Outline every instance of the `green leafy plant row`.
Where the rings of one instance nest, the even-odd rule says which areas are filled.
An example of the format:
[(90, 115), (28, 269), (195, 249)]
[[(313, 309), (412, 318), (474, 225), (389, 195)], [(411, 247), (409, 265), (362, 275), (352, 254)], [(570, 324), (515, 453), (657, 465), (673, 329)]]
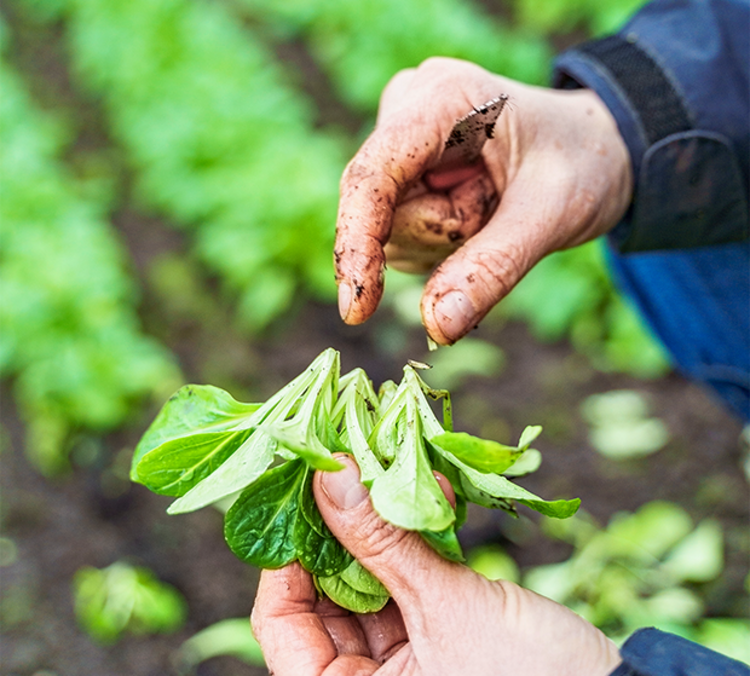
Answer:
[[(132, 411), (135, 403), (150, 395), (160, 397), (179, 382), (179, 372), (166, 350), (141, 332), (136, 312), (137, 291), (128, 273), (124, 251), (107, 221), (107, 201), (71, 177), (58, 159), (66, 140), (64, 131), (51, 115), (40, 112), (33, 104), (17, 75), (4, 60), (0, 61), (0, 164), (4, 170), (0, 215), (0, 376), (13, 379), (14, 390), (27, 432), (27, 451), (33, 463), (47, 474), (66, 467), (65, 443), (71, 431), (81, 428), (103, 431), (119, 426)], [(4, 24), (0, 24), (3, 54), (8, 46)]]
[(352, 5), (344, 0), (283, 0), (236, 0), (236, 4), (255, 22), (266, 25), (279, 42), (302, 35), (314, 59), (333, 82), (341, 98), (349, 105), (370, 115), (374, 114), (383, 87), (398, 70), (417, 66), (427, 58), (438, 55), (464, 59), (519, 80), (541, 84), (546, 83), (552, 51), (546, 38), (487, 13), (479, 4), (458, 0), (362, 0), (353, 12)]
[[(348, 2), (237, 0), (233, 3), (66, 0), (23, 0), (24, 5), (51, 19), (63, 19), (76, 80), (102, 100), (112, 137), (123, 147), (136, 176), (137, 193), (142, 204), (194, 230), (196, 251), (238, 300), (238, 318), (248, 327), (258, 329), (288, 309), (298, 290), (325, 298), (332, 298), (331, 248), (338, 179), (346, 158), (356, 146), (355, 140), (316, 129), (314, 106), (300, 92), (272, 48), (293, 40), (303, 40), (311, 56), (331, 79), (344, 104), (373, 117), (381, 88), (398, 69), (415, 66), (436, 53), (469, 59), (492, 70), (529, 82), (546, 83), (551, 61), (550, 33), (582, 26), (599, 31), (635, 8), (631, 0), (606, 5), (580, 1), (570, 15), (571, 24), (553, 22), (563, 9), (553, 2), (544, 13), (529, 0), (519, 1), (507, 13), (516, 23), (489, 15), (476, 5), (456, 0), (361, 2), (353, 12)], [(651, 375), (663, 372), (666, 363), (629, 308), (610, 288), (598, 253), (578, 249), (551, 257), (531, 279), (543, 280), (545, 289), (560, 289), (553, 302), (539, 303), (540, 293), (520, 291), (512, 304), (515, 316), (524, 317), (536, 328), (557, 322), (556, 335), (569, 337), (601, 367)]]
[(238, 301), (238, 317), (247, 326), (258, 329), (287, 309), (298, 289), (330, 299), (334, 291), (331, 255), (338, 183), (346, 158), (341, 138), (314, 129), (314, 108), (290, 82), (287, 73), (260, 37), (247, 28), (222, 3), (193, 0), (119, 2), (115, 0), (61, 0), (51, 18), (62, 18), (76, 82), (101, 100), (112, 137), (123, 148), (134, 171), (136, 192), (143, 208), (149, 208), (180, 225), (192, 228), (199, 257), (215, 272)]
[(515, 17), (519, 24), (544, 34), (554, 33), (568, 33), (581, 28), (594, 35), (616, 31), (638, 9), (645, 4), (646, 0), (611, 0), (605, 3), (594, 0), (514, 0)]
[[(297, 560), (313, 575), (319, 590), (342, 606), (360, 612), (376, 611), (387, 602), (389, 592), (338, 543), (319, 514), (311, 489), (314, 470), (336, 471), (343, 467), (332, 452), (351, 452), (359, 465), (362, 482), (368, 487), (374, 508), (386, 521), (418, 533), (446, 559), (464, 560), (456, 531), (465, 518), (467, 501), (514, 513), (516, 501), (550, 517), (564, 518), (576, 513), (580, 500), (545, 501), (508, 479), (537, 469), (541, 455), (529, 447), (542, 428), (526, 427), (517, 446), (509, 446), (453, 431), (449, 394), (429, 389), (412, 366), (405, 366), (402, 383), (385, 382), (377, 395), (368, 377), (360, 368), (340, 377), (338, 352), (328, 348), (299, 376), (262, 404), (239, 403), (223, 390), (209, 386), (188, 385), (178, 391), (165, 405), (136, 448), (130, 477), (157, 493), (176, 497), (167, 512), (180, 515), (224, 500), (231, 503), (224, 517), (224, 536), (231, 549), (242, 560), (263, 568), (278, 568)], [(457, 498), (456, 509), (450, 505), (432, 471), (437, 469), (451, 482)], [(427, 398), (443, 399), (443, 421), (438, 421)]]
[[(568, 521), (542, 520), (543, 531), (555, 540), (562, 540), (573, 546), (572, 556), (563, 562), (533, 567), (521, 572), (513, 559), (498, 545), (485, 545), (468, 551), (468, 565), (491, 580), (504, 579), (514, 581), (567, 605), (600, 628), (619, 644), (640, 627), (652, 626), (680, 635), (746, 663), (750, 663), (750, 621), (747, 617), (715, 616), (706, 601), (707, 592), (722, 576), (724, 569), (724, 539), (721, 526), (715, 519), (707, 518), (695, 525), (685, 510), (677, 504), (654, 500), (642, 506), (635, 513), (617, 512), (603, 528), (589, 515), (582, 511)], [(746, 591), (750, 593), (750, 575), (745, 584)]]

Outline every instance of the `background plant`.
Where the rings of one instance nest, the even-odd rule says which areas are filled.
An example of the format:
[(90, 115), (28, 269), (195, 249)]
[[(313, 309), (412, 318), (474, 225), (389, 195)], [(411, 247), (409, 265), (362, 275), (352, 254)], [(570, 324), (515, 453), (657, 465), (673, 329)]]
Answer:
[(708, 518), (695, 525), (685, 510), (672, 502), (656, 501), (645, 504), (633, 513), (617, 513), (603, 529), (590, 519), (580, 517), (563, 524), (545, 520), (546, 533), (571, 543), (574, 549), (570, 558), (560, 563), (536, 567), (523, 575), (523, 585), (565, 604), (602, 629), (613, 639), (622, 641), (639, 627), (652, 626), (696, 640), (748, 662), (750, 658), (746, 640), (739, 638), (750, 630), (749, 619), (727, 618), (702, 619), (705, 611), (700, 594), (700, 585), (711, 582), (722, 573), (724, 544), (721, 526), (714, 520)]
[(184, 596), (173, 587), (159, 580), (151, 570), (142, 566), (134, 566), (125, 561), (118, 561), (103, 569), (87, 566), (77, 570), (73, 580), (73, 592), (76, 615), (83, 629), (96, 641), (105, 644), (114, 643), (126, 632), (140, 635), (175, 632), (184, 625), (187, 608)]
[(151, 395), (161, 396), (179, 381), (179, 372), (167, 350), (141, 331), (136, 311), (137, 290), (129, 273), (125, 251), (107, 219), (108, 201), (104, 186), (76, 181), (58, 158), (68, 140), (66, 128), (53, 116), (44, 114), (33, 105), (21, 81), (5, 59), (11, 40), (0, 22), (0, 86), (3, 92), (0, 103), (0, 164), (3, 168), (2, 197), (0, 201), (0, 326), (0, 376), (15, 376), (14, 390), (27, 428), (27, 451), (32, 462), (45, 473), (55, 473), (68, 462), (62, 450), (71, 431), (85, 429), (102, 432), (123, 423), (135, 402)]
[(686, 637), (750, 664), (750, 653), (746, 641), (750, 620), (732, 617), (706, 617), (700, 589), (722, 574), (724, 542), (721, 526), (713, 519), (705, 519), (696, 525), (681, 506), (665, 501), (651, 501), (633, 513), (617, 512), (604, 528), (584, 511), (565, 521), (543, 519), (542, 527), (547, 535), (573, 545), (570, 557), (560, 562), (521, 570), (511, 556), (499, 545), (478, 546), (467, 554), (467, 564), (489, 579), (509, 579), (566, 605), (600, 628), (619, 644), (640, 627), (651, 626)]

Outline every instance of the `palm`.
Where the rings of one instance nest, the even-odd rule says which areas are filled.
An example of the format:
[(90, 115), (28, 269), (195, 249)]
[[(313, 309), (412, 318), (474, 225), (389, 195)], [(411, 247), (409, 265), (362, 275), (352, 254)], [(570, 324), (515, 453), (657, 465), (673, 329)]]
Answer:
[[(253, 617), (256, 634), (268, 627), (275, 635), (298, 638), (287, 643), (285, 649), (269, 656), (269, 669), (285, 673), (286, 665), (295, 665), (293, 673), (308, 676), (364, 676), (369, 673), (383, 676), (418, 673), (399, 609), (392, 600), (378, 613), (362, 615), (352, 613), (338, 606), (328, 599), (319, 599), (310, 575), (296, 563), (282, 570), (264, 571), (261, 578), (259, 597), (275, 599), (273, 611), (259, 618), (260, 609), (254, 610)], [(298, 670), (303, 662), (307, 671)]]

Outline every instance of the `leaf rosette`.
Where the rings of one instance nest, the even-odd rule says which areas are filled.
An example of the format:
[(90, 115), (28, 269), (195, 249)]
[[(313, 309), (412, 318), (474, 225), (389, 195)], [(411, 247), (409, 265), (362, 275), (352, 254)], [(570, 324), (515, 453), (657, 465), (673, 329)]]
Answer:
[[(545, 501), (509, 479), (537, 470), (542, 456), (530, 446), (541, 432), (541, 426), (526, 427), (516, 447), (453, 431), (450, 393), (430, 388), (409, 364), (400, 383), (384, 382), (378, 393), (362, 368), (341, 376), (339, 353), (330, 347), (318, 356), (307, 369), (264, 403), (240, 403), (218, 387), (187, 384), (168, 400), (135, 449), (130, 477), (157, 493), (177, 498), (168, 509), (169, 514), (187, 513), (209, 505), (225, 506), (224, 535), (231, 550), (242, 560), (262, 568), (278, 568), (298, 560), (313, 576), (318, 590), (345, 608), (358, 612), (374, 612), (388, 601), (388, 591), (342, 547), (327, 527), (313, 498), (312, 480), (315, 470), (336, 471), (342, 467), (332, 453), (345, 452), (354, 456), (376, 511), (389, 523), (418, 533), (442, 556), (459, 562), (464, 559), (456, 532), (465, 519), (468, 501), (515, 514), (517, 502), (548, 516), (566, 518), (576, 512), (580, 500)], [(455, 510), (446, 499), (432, 471), (440, 471), (452, 483), (456, 496)], [(442, 421), (434, 413), (430, 400), (442, 400)]]

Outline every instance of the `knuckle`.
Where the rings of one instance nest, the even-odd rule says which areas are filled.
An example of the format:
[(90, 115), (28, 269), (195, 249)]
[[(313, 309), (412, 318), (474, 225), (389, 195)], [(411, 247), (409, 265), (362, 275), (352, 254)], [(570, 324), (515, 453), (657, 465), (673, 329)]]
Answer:
[(524, 605), (524, 596), (528, 593), (515, 583), (505, 580), (497, 580), (490, 583), (495, 587), (495, 591), (499, 592), (498, 599), (500, 614), (509, 618), (516, 618), (520, 616)]
[(469, 276), (468, 282), (474, 282), (484, 297), (489, 297), (495, 302), (506, 296), (521, 278), (524, 270), (522, 253), (515, 247), (506, 247), (502, 249), (495, 248), (479, 250), (472, 255), (472, 263), (478, 274)]
[(342, 175), (340, 182), (340, 187), (342, 192), (349, 189), (360, 181), (369, 177), (374, 174), (373, 168), (366, 158), (362, 158), (358, 155), (353, 158), (346, 166)]
[(408, 532), (384, 521), (373, 511), (363, 522), (360, 527), (364, 535), (362, 551), (361, 562), (366, 565), (366, 561), (376, 561), (401, 560), (404, 542), (408, 536)]
[(420, 63), (417, 70), (421, 73), (430, 73), (436, 71), (443, 74), (447, 69), (455, 67), (459, 62), (458, 60), (448, 57), (440, 56), (431, 56)]

